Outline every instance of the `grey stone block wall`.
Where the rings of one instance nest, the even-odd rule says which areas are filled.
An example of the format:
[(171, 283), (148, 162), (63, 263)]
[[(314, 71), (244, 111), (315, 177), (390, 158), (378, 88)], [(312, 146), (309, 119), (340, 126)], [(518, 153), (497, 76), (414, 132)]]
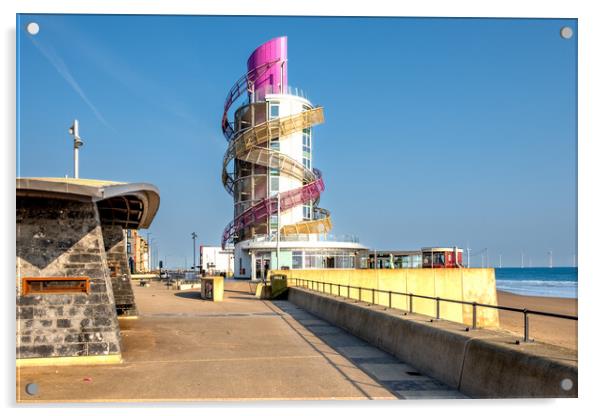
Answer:
[[(104, 247), (104, 243), (97, 208), (92, 201), (85, 202), (55, 199), (18, 196), (16, 203), (16, 219), (17, 291), (16, 295), (17, 333), (17, 358), (29, 358), (103, 355), (120, 353), (120, 333)], [(45, 277), (88, 276), (91, 283), (89, 294), (36, 294), (22, 295), (21, 277)]]
[(102, 231), (105, 251), (107, 259), (116, 308), (118, 315), (131, 316), (137, 315), (137, 311), (131, 281), (131, 277), (127, 259), (126, 241), (124, 231), (121, 226), (115, 225), (106, 225), (102, 224)]

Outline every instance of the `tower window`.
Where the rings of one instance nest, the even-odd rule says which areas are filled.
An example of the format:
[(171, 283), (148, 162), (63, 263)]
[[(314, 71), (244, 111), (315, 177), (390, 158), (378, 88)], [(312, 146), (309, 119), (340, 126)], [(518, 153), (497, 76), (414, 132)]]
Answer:
[(270, 119), (276, 118), (279, 117), (279, 103), (277, 102), (271, 102), (270, 105)]

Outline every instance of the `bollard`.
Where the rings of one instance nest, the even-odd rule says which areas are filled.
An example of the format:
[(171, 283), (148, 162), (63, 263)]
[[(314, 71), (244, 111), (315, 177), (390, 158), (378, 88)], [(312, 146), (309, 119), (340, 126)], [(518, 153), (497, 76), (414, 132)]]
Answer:
[(477, 329), (477, 306), (476, 302), (473, 302), (472, 307), (472, 329)]

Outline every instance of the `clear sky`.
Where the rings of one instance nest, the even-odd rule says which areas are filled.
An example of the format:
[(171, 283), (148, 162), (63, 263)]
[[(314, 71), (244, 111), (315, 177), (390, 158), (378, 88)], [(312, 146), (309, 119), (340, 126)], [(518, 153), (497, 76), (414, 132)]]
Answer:
[[(21, 15), (17, 25), (18, 39), (18, 176), (72, 176), (72, 142), (66, 130), (77, 117), (85, 144), (80, 153), (80, 177), (155, 184), (161, 191), (161, 208), (150, 230), (162, 257), (170, 267), (192, 263), (191, 231), (196, 231), (202, 244), (219, 245), (222, 229), (232, 218), (232, 200), (220, 184), (221, 161), (227, 145), (219, 127), (224, 100), (232, 84), (245, 73), (247, 56), (260, 44), (276, 36), (288, 35), (289, 84), (303, 89), (314, 103), (324, 105), (326, 122), (314, 128), (313, 163), (324, 172), (326, 188), (320, 205), (332, 211), (335, 234), (353, 234), (372, 249), (412, 249), (435, 245), (469, 246), (475, 254), (487, 248), (490, 265), (498, 265), (500, 253), (503, 266), (519, 266), (522, 250), (526, 265), (547, 265), (549, 249), (554, 253), (554, 265), (572, 265), (576, 253), (577, 157), (577, 20), (264, 17)], [(41, 25), (37, 36), (28, 35), (23, 27), (32, 20)], [(569, 25), (575, 34), (572, 39), (562, 39), (559, 29)], [(481, 255), (472, 256), (472, 265), (480, 265)]]

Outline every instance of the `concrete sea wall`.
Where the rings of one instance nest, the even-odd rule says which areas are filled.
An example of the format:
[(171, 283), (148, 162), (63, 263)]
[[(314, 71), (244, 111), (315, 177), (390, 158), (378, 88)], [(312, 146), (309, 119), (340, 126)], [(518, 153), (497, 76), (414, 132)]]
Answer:
[[(362, 287), (362, 300), (372, 302), (371, 288), (404, 293), (497, 305), (497, 295), (494, 269), (488, 268), (463, 269), (463, 268), (451, 269), (354, 269), (278, 270), (271, 273), (286, 275), (290, 286), (295, 284), (291, 279), (305, 279), (326, 283), (325, 290), (330, 291), (329, 283), (347, 286)], [(440, 316), (444, 319), (468, 325), (472, 324), (472, 306), (445, 302), (440, 302)], [(480, 327), (499, 327), (499, 315), (497, 310), (489, 308), (477, 308), (477, 322)], [(413, 312), (436, 317), (436, 301), (428, 299), (413, 298)], [(391, 307), (409, 311), (409, 296), (391, 295)], [(375, 292), (374, 303), (388, 306), (389, 294)], [(358, 299), (360, 294), (358, 289), (350, 289), (348, 294), (346, 287), (341, 287), (341, 295)], [(333, 294), (339, 289), (335, 286)]]
[(577, 397), (577, 359), (574, 353), (561, 348), (543, 344), (514, 344), (516, 338), (499, 331), (487, 330), (465, 331), (465, 326), (453, 322), (439, 321), (431, 322), (425, 315), (413, 315), (401, 316), (399, 311), (368, 305), (314, 292), (302, 288), (290, 287), (288, 295), (288, 300), (311, 313), (342, 328), (406, 362), (420, 371), (449, 385), (474, 398), (516, 398)]

